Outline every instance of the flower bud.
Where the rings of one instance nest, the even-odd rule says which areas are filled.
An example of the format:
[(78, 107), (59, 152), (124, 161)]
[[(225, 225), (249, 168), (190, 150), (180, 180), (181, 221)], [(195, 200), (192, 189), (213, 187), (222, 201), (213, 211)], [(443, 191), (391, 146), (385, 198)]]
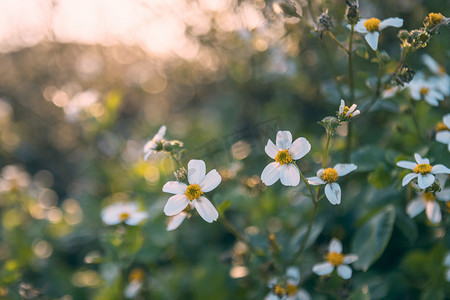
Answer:
[(188, 173), (186, 169), (187, 168), (182, 167), (174, 172), (174, 176), (176, 177), (177, 181), (182, 182), (186, 182), (188, 177)]
[(440, 191), (441, 190), (440, 183), (438, 179), (435, 179), (434, 183), (426, 189), (425, 188), (425, 193), (432, 192), (430, 193), (435, 193)]
[(360, 18), (359, 9), (359, 0), (349, 1), (351, 0), (346, 0), (347, 7), (346, 11), (345, 16), (346, 19), (349, 24), (354, 25), (358, 22)]
[(320, 34), (320, 38), (322, 38), (323, 33), (329, 30), (333, 27), (333, 23), (331, 18), (329, 17), (328, 12), (328, 8), (326, 11), (321, 14), (318, 18), (317, 23), (317, 32), (318, 30)]

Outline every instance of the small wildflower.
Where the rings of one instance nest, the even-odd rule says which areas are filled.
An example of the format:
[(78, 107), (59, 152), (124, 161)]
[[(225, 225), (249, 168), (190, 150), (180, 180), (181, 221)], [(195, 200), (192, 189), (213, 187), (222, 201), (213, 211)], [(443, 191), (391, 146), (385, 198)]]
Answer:
[(322, 263), (316, 264), (313, 267), (313, 272), (320, 276), (328, 275), (328, 274), (332, 273), (335, 268), (337, 268), (337, 272), (340, 277), (344, 279), (350, 279), (352, 275), (352, 269), (348, 265), (358, 260), (358, 255), (351, 254), (344, 256), (342, 253), (342, 245), (340, 241), (334, 238), (333, 238), (329, 245), (328, 252), (326, 258), (327, 261)]
[(440, 101), (444, 100), (444, 95), (437, 89), (432, 81), (425, 80), (422, 73), (418, 73), (412, 81), (408, 85), (410, 92), (412, 98), (417, 101), (424, 99), (428, 103), (433, 106), (438, 106)]
[(362, 19), (355, 25), (355, 29), (357, 32), (365, 34), (365, 39), (369, 45), (374, 51), (378, 49), (379, 32), (386, 28), (390, 26), (400, 28), (403, 24), (403, 20), (400, 18), (394, 17), (396, 18), (389, 18), (382, 21), (376, 18), (366, 19)]
[(171, 217), (167, 225), (167, 231), (171, 231), (176, 229), (182, 224), (185, 219), (190, 217), (191, 216), (190, 212), (194, 209), (194, 206), (192, 202), (191, 201), (187, 207), (186, 205), (186, 208), (178, 214), (174, 216)]
[(310, 151), (311, 146), (307, 139), (301, 137), (292, 142), (292, 134), (288, 131), (278, 131), (276, 139), (276, 146), (270, 139), (265, 147), (265, 151), (268, 156), (275, 160), (275, 161), (266, 166), (262, 173), (261, 178), (262, 182), (268, 186), (273, 185), (279, 178), (284, 186), (295, 186), (299, 184), (300, 178), (299, 171), (293, 161), (303, 157)]
[(427, 29), (433, 29), (437, 26), (445, 22), (446, 18), (440, 13), (434, 13), (432, 12), (427, 15), (424, 20), (424, 24)]
[(300, 272), (298, 268), (292, 266), (287, 269), (285, 278), (272, 278), (269, 283), (269, 287), (271, 291), (265, 298), (265, 300), (310, 300), (310, 295), (304, 290), (299, 288), (298, 286), (300, 282)]
[(359, 110), (355, 110), (357, 106), (356, 104), (351, 105), (351, 107), (349, 107), (345, 105), (345, 102), (342, 98), (338, 113), (338, 118), (343, 121), (348, 121), (354, 117), (360, 114), (360, 112)]
[(124, 291), (124, 296), (129, 299), (134, 298), (139, 292), (142, 287), (145, 277), (145, 272), (141, 269), (135, 268), (130, 272), (128, 280), (129, 282)]
[(408, 205), (406, 209), (409, 216), (413, 218), (425, 210), (428, 220), (434, 224), (440, 223), (442, 218), (441, 211), (439, 204), (434, 200), (440, 200), (446, 202), (450, 200), (450, 189), (446, 189), (449, 191), (444, 190), (443, 192), (435, 194), (431, 192), (427, 192), (423, 191), (420, 195), (411, 201)]
[[(166, 132), (166, 126), (164, 125), (162, 126), (161, 126), (156, 135), (149, 141), (144, 145), (144, 150), (143, 148), (144, 154), (144, 160), (146, 160), (153, 154), (157, 152), (162, 150), (162, 143), (161, 142), (164, 138), (164, 136)], [(161, 149), (157, 149), (160, 147)]]
[(139, 208), (137, 204), (133, 202), (129, 203), (119, 202), (106, 207), (102, 210), (101, 215), (103, 222), (108, 225), (115, 225), (121, 223), (133, 226), (138, 224), (148, 217), (148, 213), (143, 211), (139, 211)]
[(397, 162), (397, 166), (409, 169), (414, 171), (408, 174), (403, 178), (402, 182), (402, 186), (407, 185), (412, 179), (418, 178), (418, 185), (421, 189), (425, 189), (432, 185), (435, 180), (435, 176), (432, 174), (450, 174), (450, 170), (445, 166), (441, 164), (431, 166), (429, 160), (421, 157), (418, 153), (415, 153), (415, 157), (416, 163), (408, 161), (401, 161)]
[[(447, 267), (446, 270), (446, 281), (449, 282), (450, 282), (450, 252), (448, 252), (445, 257), (444, 260), (444, 266)], [(448, 201), (447, 204), (449, 203)]]
[(443, 66), (437, 63), (430, 55), (426, 54), (422, 56), (422, 60), (424, 63), (428, 68), (436, 77), (431, 78), (430, 81), (434, 82), (438, 90), (443, 94), (449, 97), (450, 93), (450, 77), (446, 72)]
[(320, 169), (317, 173), (317, 177), (311, 177), (307, 178), (309, 184), (314, 185), (320, 185), (325, 184), (325, 195), (332, 205), (340, 204), (341, 200), (341, 189), (338, 183), (336, 183), (339, 177), (346, 175), (351, 172), (357, 169), (357, 166), (354, 164), (335, 164), (334, 168)]
[(188, 206), (193, 204), (198, 213), (206, 222), (211, 223), (218, 219), (218, 212), (209, 200), (203, 196), (205, 192), (213, 191), (221, 182), (221, 177), (218, 172), (214, 169), (206, 174), (206, 166), (203, 160), (190, 160), (188, 164), (188, 184), (176, 181), (168, 181), (163, 187), (163, 191), (169, 193), (174, 194), (174, 196), (170, 197), (164, 208), (164, 213), (168, 216), (175, 216), (181, 213)]
[(450, 113), (446, 114), (443, 118), (443, 122), (438, 124), (436, 128), (436, 141), (447, 145), (448, 146), (448, 150), (450, 153)]

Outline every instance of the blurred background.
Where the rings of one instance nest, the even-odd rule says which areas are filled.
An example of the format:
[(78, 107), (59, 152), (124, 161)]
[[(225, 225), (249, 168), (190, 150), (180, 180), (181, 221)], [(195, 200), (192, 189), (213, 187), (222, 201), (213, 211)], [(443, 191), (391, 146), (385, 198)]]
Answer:
[[(301, 208), (305, 205), (295, 189), (289, 190), (278, 187), (264, 191), (258, 177), (268, 161), (263, 149), (268, 138), (274, 140), (277, 130), (286, 129), (309, 139), (313, 148), (301, 169), (312, 176), (320, 163), (323, 129), (316, 122), (336, 111), (340, 98), (348, 98), (346, 56), (327, 36), (320, 40), (304, 1), (293, 1), (300, 18), (285, 16), (278, 1), (247, 0), (14, 0), (0, 0), (0, 206), (1, 222), (0, 245), (0, 294), (2, 299), (122, 299), (124, 289), (139, 269), (146, 283), (135, 299), (262, 299), (268, 291), (266, 277), (247, 275), (264, 273), (264, 261), (253, 265), (253, 270), (244, 264), (245, 248), (217, 223), (207, 224), (197, 216), (188, 220), (176, 232), (166, 232), (166, 218), (161, 211), (168, 197), (161, 192), (162, 185), (173, 178), (174, 167), (164, 154), (143, 162), (143, 146), (165, 123), (169, 138), (183, 141), (188, 151), (184, 160), (195, 158), (206, 160), (207, 170), (217, 168), (225, 180), (213, 198), (215, 204), (231, 199), (230, 219), (259, 243), (264, 243), (268, 233), (294, 234), (300, 215), (281, 209), (289, 204)], [(407, 136), (388, 144), (408, 154), (414, 150), (408, 147), (416, 142), (414, 134), (408, 134), (402, 119), (391, 118), (400, 106), (394, 100), (387, 107), (359, 120), (355, 135), (356, 147), (370, 143), (386, 146), (391, 135), (402, 132)], [(362, 1), (360, 5), (362, 17), (402, 17), (406, 29), (418, 28), (429, 11), (449, 15), (450, 0)], [(136, 201), (150, 213), (149, 221), (129, 232), (135, 239), (130, 248), (116, 246), (113, 236), (119, 233), (103, 224), (100, 217), (101, 208), (116, 201)], [(315, 17), (327, 8), (335, 24), (335, 35), (344, 41), (349, 32), (344, 27), (345, 1), (312, 1)], [(358, 104), (371, 96), (366, 82), (377, 75), (377, 66), (363, 57), (356, 57), (355, 66)], [(349, 211), (356, 198), (330, 218), (342, 225), (323, 229), (327, 233), (318, 240), (326, 244), (330, 235), (351, 236), (352, 221), (363, 214)], [(448, 70), (450, 32), (445, 27), (425, 50)], [(395, 30), (384, 31), (381, 47), (395, 59), (401, 53)], [(448, 101), (435, 110), (424, 110), (424, 121), (429, 131), (449, 108)], [(345, 129), (335, 139), (332, 160), (338, 162), (344, 158)], [(404, 283), (394, 295), (415, 295), (415, 285)], [(418, 52), (407, 60), (412, 69), (425, 69)], [(361, 194), (361, 183), (354, 179), (351, 197)], [(380, 300), (392, 289), (387, 286), (378, 291)], [(365, 46), (362, 36), (357, 36), (356, 46)], [(383, 188), (390, 182), (376, 182), (373, 186)], [(128, 259), (127, 269), (120, 268), (120, 261)], [(379, 268), (393, 263), (388, 258)], [(405, 247), (392, 247), (401, 254)]]

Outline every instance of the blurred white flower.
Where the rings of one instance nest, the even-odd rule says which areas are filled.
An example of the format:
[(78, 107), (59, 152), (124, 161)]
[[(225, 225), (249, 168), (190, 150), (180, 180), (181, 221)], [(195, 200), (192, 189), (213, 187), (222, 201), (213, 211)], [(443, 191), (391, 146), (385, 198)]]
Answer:
[(446, 114), (443, 118), (443, 122), (438, 124), (436, 128), (436, 141), (447, 145), (448, 147), (448, 151), (450, 151), (450, 113)]
[(342, 245), (340, 241), (334, 238), (333, 238), (329, 245), (327, 257), (327, 261), (322, 263), (316, 264), (313, 267), (313, 272), (320, 276), (327, 275), (333, 272), (334, 269), (337, 268), (337, 273), (341, 278), (346, 279), (350, 279), (352, 275), (352, 269), (348, 265), (358, 260), (358, 255), (351, 254), (344, 256), (342, 253)]
[(144, 145), (143, 151), (144, 153), (144, 160), (146, 160), (153, 154), (157, 152), (158, 151), (155, 151), (158, 144), (164, 137), (167, 129), (165, 125), (161, 126), (156, 135)]
[(338, 113), (338, 117), (343, 120), (349, 120), (354, 117), (360, 114), (360, 112), (359, 110), (355, 110), (357, 106), (356, 104), (351, 105), (351, 107), (349, 107), (345, 105), (345, 102), (342, 98), (340, 104)]
[(416, 152), (414, 155), (416, 162), (405, 161), (401, 161), (397, 162), (397, 166), (408, 169), (413, 170), (413, 173), (410, 173), (405, 176), (402, 181), (402, 186), (406, 185), (412, 180), (418, 177), (418, 185), (421, 189), (425, 189), (430, 186), (434, 183), (435, 177), (433, 174), (450, 174), (450, 170), (445, 166), (441, 164), (436, 165), (432, 167), (430, 163), (429, 159), (423, 158)]
[(108, 225), (115, 225), (120, 223), (124, 223), (128, 225), (133, 225), (131, 226), (137, 225), (141, 222), (148, 217), (148, 212), (140, 211), (137, 204), (133, 202), (127, 203), (123, 202), (119, 202), (106, 207), (102, 210), (101, 215), (103, 222)]
[(171, 231), (176, 229), (182, 224), (185, 219), (190, 217), (190, 211), (194, 209), (194, 206), (192, 202), (189, 203), (189, 204), (183, 211), (176, 215), (171, 217), (168, 223), (167, 227), (167, 231)]
[(124, 291), (124, 296), (129, 299), (134, 298), (138, 293), (142, 287), (143, 283), (144, 283), (145, 273), (143, 270), (139, 269), (136, 268), (131, 271), (128, 280), (129, 282)]
[(188, 185), (182, 182), (174, 181), (167, 182), (163, 187), (163, 191), (168, 193), (175, 194), (174, 196), (170, 197), (164, 208), (164, 213), (168, 216), (175, 216), (181, 213), (188, 205), (193, 204), (198, 213), (206, 222), (211, 223), (218, 219), (218, 212), (209, 200), (203, 196), (204, 192), (208, 192), (211, 191), (219, 185), (221, 181), (221, 177), (215, 169), (206, 174), (206, 166), (203, 160), (190, 160), (188, 164)]
[(450, 253), (449, 251), (445, 257), (444, 262), (444, 266), (447, 267), (446, 272), (446, 281), (450, 282)]
[(400, 28), (403, 24), (403, 19), (396, 17), (394, 18), (389, 18), (382, 21), (376, 18), (365, 19), (361, 19), (354, 27), (355, 31), (359, 32), (364, 34), (365, 39), (371, 48), (375, 51), (378, 49), (379, 32), (386, 28), (390, 26)]
[(342, 176), (346, 175), (351, 172), (357, 169), (357, 166), (354, 164), (336, 164), (333, 168), (321, 169), (317, 172), (317, 176), (307, 178), (309, 184), (314, 185), (320, 185), (325, 184), (325, 195), (332, 205), (340, 204), (341, 200), (341, 189), (338, 183), (336, 183), (337, 179)]
[(434, 82), (436, 87), (445, 95), (448, 96), (450, 95), (450, 77), (446, 72), (443, 66), (437, 63), (430, 55), (426, 54), (425, 54), (421, 56), (424, 63), (429, 69), (436, 77), (435, 77), (429, 80), (433, 82)]
[(15, 165), (8, 165), (4, 166), (0, 175), (0, 192), (6, 192), (23, 189), (29, 186), (30, 182), (30, 177), (28, 173), (24, 171), (22, 167)]
[(300, 280), (300, 270), (296, 267), (291, 266), (287, 269), (286, 273), (285, 280), (278, 278), (272, 278), (269, 283), (269, 287), (271, 291), (265, 298), (265, 300), (309, 300), (310, 296), (307, 291), (298, 287)]
[(432, 80), (426, 80), (422, 73), (418, 73), (414, 78), (408, 85), (410, 92), (412, 98), (417, 101), (424, 99), (428, 103), (433, 106), (438, 106), (440, 101), (444, 100), (444, 95), (438, 90)]
[(431, 192), (422, 192), (419, 196), (414, 199), (408, 204), (406, 209), (409, 216), (413, 218), (419, 214), (426, 209), (426, 215), (430, 222), (437, 224), (441, 222), (442, 215), (441, 214), (441, 210), (438, 202), (434, 200), (440, 200), (446, 202), (450, 200), (450, 189), (445, 189), (435, 195)]
[(268, 156), (275, 160), (275, 161), (266, 166), (262, 173), (261, 178), (262, 181), (265, 185), (270, 186), (280, 179), (282, 184), (286, 186), (295, 186), (299, 184), (300, 178), (300, 173), (293, 161), (303, 157), (310, 151), (311, 146), (307, 139), (301, 137), (292, 142), (292, 134), (288, 131), (278, 131), (276, 138), (276, 145), (269, 139), (267, 144), (265, 147), (265, 151)]

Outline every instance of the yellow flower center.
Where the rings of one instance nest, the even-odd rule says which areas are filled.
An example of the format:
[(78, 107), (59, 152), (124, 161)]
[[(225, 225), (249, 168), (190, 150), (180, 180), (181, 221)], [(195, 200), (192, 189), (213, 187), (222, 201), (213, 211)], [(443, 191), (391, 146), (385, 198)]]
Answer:
[(450, 213), (450, 201), (447, 201), (446, 204), (446, 208), (448, 213)]
[(332, 252), (327, 254), (327, 258), (326, 258), (332, 265), (337, 266), (341, 265), (343, 262), (343, 254), (341, 253)]
[(282, 297), (286, 294), (286, 290), (278, 284), (274, 286), (274, 292), (277, 296)]
[(324, 170), (321, 176), (321, 179), (324, 181), (329, 183), (337, 181), (338, 177), (339, 177), (337, 171), (333, 168), (328, 168)]
[(296, 294), (298, 290), (298, 287), (296, 285), (292, 284), (290, 284), (288, 283), (286, 287), (286, 291), (287, 295), (292, 296)]
[(136, 281), (143, 281), (143, 280), (145, 276), (145, 272), (141, 269), (134, 269), (130, 272), (129, 277), (129, 282)]
[(124, 222), (130, 218), (130, 214), (127, 212), (123, 213), (122, 212), (119, 216), (120, 220), (123, 222)]
[(435, 199), (435, 197), (433, 193), (431, 192), (426, 192), (428, 193), (423, 192), (423, 198), (427, 201), (434, 201)]
[(430, 91), (430, 89), (426, 87), (422, 87), (420, 90), (420, 94), (423, 96), (427, 95)]
[(288, 164), (286, 163), (290, 163), (293, 161), (292, 157), (289, 153), (289, 150), (285, 149), (287, 150), (280, 150), (277, 154), (275, 158), (275, 161), (281, 165)]
[(432, 168), (430, 164), (424, 163), (426, 164), (417, 164), (413, 171), (416, 173), (425, 174), (427, 174), (431, 172)]
[(425, 19), (428, 19), (428, 21), (427, 23), (432, 26), (439, 24), (445, 19), (445, 15), (444, 17), (441, 13), (429, 13), (428, 17)]
[[(347, 106), (345, 106), (342, 114), (344, 116), (347, 114), (350, 108)], [(353, 116), (353, 114), (349, 114), (348, 118), (349, 117), (352, 118)]]
[(450, 130), (443, 122), (439, 122), (436, 126), (435, 131), (436, 129), (436, 132), (448, 130)]
[(197, 184), (190, 184), (186, 189), (185, 194), (190, 201), (192, 201), (199, 198), (203, 193), (201, 190), (199, 185)]
[(444, 75), (446, 72), (445, 68), (443, 66), (439, 65), (439, 73), (440, 75)]
[(378, 31), (379, 30), (379, 26), (381, 21), (377, 18), (370, 18), (372, 19), (367, 19), (364, 23), (365, 28), (370, 32)]

